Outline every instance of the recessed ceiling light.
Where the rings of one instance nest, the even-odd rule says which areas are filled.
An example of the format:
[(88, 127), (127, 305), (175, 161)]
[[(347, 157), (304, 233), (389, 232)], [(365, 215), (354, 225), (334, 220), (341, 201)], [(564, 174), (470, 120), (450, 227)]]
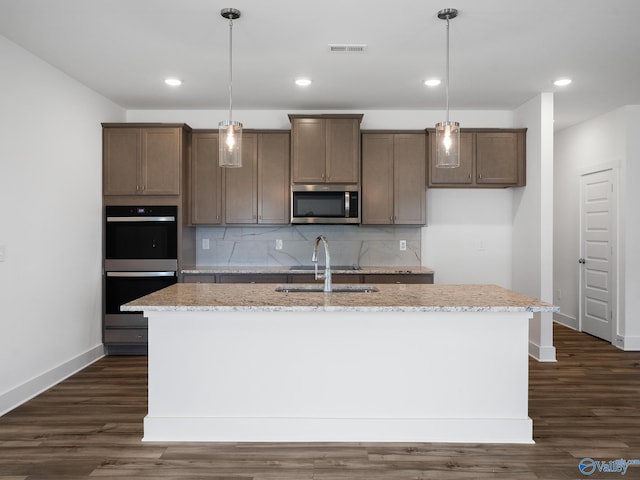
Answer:
[(305, 78), (300, 78), (295, 80), (296, 85), (301, 86), (308, 86), (313, 82), (309, 79)]
[(182, 84), (182, 82), (180, 79), (176, 78), (166, 78), (164, 83), (170, 86), (178, 86)]
[(572, 80), (568, 78), (562, 78), (555, 81), (554, 80), (554, 85), (559, 86), (566, 86), (572, 83)]
[(437, 86), (441, 84), (441, 80), (439, 79), (428, 79), (424, 81), (424, 83), (425, 85), (431, 87)]

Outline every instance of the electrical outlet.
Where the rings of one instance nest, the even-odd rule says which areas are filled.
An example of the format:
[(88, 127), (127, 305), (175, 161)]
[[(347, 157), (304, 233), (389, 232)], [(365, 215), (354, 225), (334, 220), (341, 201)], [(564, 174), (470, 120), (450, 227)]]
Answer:
[(562, 299), (561, 293), (561, 289), (556, 289), (556, 300), (558, 300), (558, 301)]
[(4, 262), (5, 260), (5, 254), (6, 250), (5, 245), (0, 245), (0, 262)]
[(399, 243), (399, 250), (402, 251), (406, 251), (407, 247), (406, 240), (400, 240)]
[(207, 238), (203, 238), (202, 241), (202, 249), (205, 250), (209, 250), (210, 248), (210, 240)]
[(283, 248), (283, 240), (281, 239), (276, 239), (275, 244), (275, 249), (278, 250), (282, 250)]

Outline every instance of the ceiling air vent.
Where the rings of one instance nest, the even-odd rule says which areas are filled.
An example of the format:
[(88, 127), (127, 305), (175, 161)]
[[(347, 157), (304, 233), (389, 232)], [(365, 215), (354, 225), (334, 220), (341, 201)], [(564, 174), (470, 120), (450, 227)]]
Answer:
[(332, 53), (363, 54), (361, 53), (366, 53), (367, 49), (367, 44), (329, 44), (329, 51)]

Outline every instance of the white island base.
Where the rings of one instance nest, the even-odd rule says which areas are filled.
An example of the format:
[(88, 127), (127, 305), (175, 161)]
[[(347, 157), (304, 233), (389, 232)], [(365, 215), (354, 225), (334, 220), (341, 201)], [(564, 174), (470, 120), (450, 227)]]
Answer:
[(255, 310), (173, 311), (144, 310), (149, 320), (149, 403), (144, 425), (144, 441), (297, 442), (450, 442), (533, 443), (531, 420), (528, 415), (528, 328), (531, 311), (343, 311), (329, 307), (324, 311), (268, 311), (255, 306)]

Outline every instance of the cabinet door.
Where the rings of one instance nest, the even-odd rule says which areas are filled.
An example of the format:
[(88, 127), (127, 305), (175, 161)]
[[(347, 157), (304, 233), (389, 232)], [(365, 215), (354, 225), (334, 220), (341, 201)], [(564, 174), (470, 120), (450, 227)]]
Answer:
[(225, 222), (228, 224), (257, 224), (257, 134), (243, 134), (242, 143), (242, 160), (243, 166), (239, 168), (225, 168)]
[[(324, 279), (315, 279), (315, 274), (292, 274), (288, 276), (288, 282), (293, 284), (297, 283), (316, 284), (322, 285), (324, 283)], [(362, 283), (362, 276), (357, 274), (332, 274), (332, 284), (358, 284)], [(319, 271), (324, 272), (324, 268), (319, 266)]]
[(245, 274), (241, 273), (237, 274), (217, 274), (218, 283), (287, 283), (287, 274), (265, 274), (259, 273), (251, 274), (247, 273)]
[(372, 134), (362, 134), (362, 165), (361, 218), (362, 224), (393, 224), (394, 178), (393, 166), (394, 144), (394, 134)]
[(360, 147), (360, 139), (359, 120), (351, 119), (326, 119), (325, 129), (326, 139), (326, 182), (333, 183), (356, 183), (359, 181)]
[(455, 185), (473, 184), (474, 137), (474, 133), (466, 132), (460, 133), (460, 166), (456, 168), (440, 168), (436, 167), (436, 156), (435, 133), (430, 136), (430, 176), (429, 181), (430, 185), (444, 185), (448, 184)]
[(292, 174), (292, 181), (295, 183), (320, 183), (325, 181), (325, 143), (324, 124), (322, 119), (314, 118), (297, 118), (292, 120), (291, 136)]
[(218, 165), (218, 133), (193, 133), (192, 138), (192, 152), (190, 173), (191, 177), (191, 207), (190, 218), (192, 224), (220, 224), (222, 215), (222, 170)]
[(273, 224), (288, 224), (290, 220), (290, 186), (289, 133), (264, 133), (259, 136), (258, 151), (258, 223)]
[(433, 284), (433, 274), (368, 274), (364, 276), (364, 283), (381, 284)]
[(137, 128), (105, 128), (103, 135), (103, 195), (135, 195), (139, 189), (139, 160), (141, 156), (141, 130)]
[(142, 133), (142, 155), (141, 160), (142, 194), (149, 195), (180, 195), (181, 173), (180, 163), (181, 159), (181, 128), (143, 128)]
[(424, 225), (426, 220), (425, 208), (426, 204), (425, 178), (426, 164), (426, 139), (424, 134), (395, 134), (394, 140), (394, 224), (403, 224)]
[(214, 274), (183, 274), (183, 283), (216, 283), (216, 279)]
[(477, 171), (476, 182), (479, 184), (518, 184), (518, 161), (519, 157), (518, 138), (518, 134), (510, 132), (500, 132), (490, 133), (478, 132), (476, 139), (476, 153)]

